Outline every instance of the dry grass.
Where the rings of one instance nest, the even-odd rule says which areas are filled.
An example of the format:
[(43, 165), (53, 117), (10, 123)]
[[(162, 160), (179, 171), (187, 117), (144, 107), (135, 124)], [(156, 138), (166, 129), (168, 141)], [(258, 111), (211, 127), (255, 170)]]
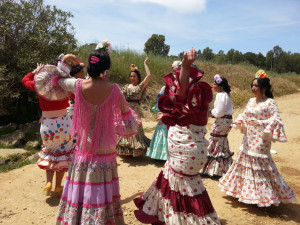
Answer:
[[(215, 64), (211, 62), (206, 62), (196, 61), (195, 63), (204, 73), (202, 80), (212, 84), (214, 75), (219, 74), (228, 80), (232, 88), (231, 96), (235, 108), (240, 107), (244, 107), (250, 98), (253, 97), (250, 87), (252, 81), (255, 73), (260, 68), (247, 64), (240, 64), (236, 65), (228, 64), (220, 65), (222, 64)], [(178, 59), (173, 58), (160, 57), (152, 55), (148, 55), (149, 59), (148, 65), (151, 71), (152, 77), (147, 89), (146, 100), (143, 105), (144, 116), (149, 117), (151, 113), (151, 108), (154, 104), (155, 100), (160, 89), (164, 84), (162, 78), (165, 75), (171, 72), (171, 65), (173, 61)], [(145, 72), (143, 63), (146, 55), (129, 50), (125, 50), (123, 51), (115, 51), (112, 55), (112, 66), (110, 70), (110, 80), (121, 85), (129, 82), (130, 64), (134, 64), (139, 67), (143, 79)], [(279, 96), (290, 94), (299, 91), (300, 87), (300, 75), (294, 73), (278, 74), (266, 71), (267, 75), (271, 80), (271, 84), (273, 88), (273, 93), (275, 98)]]

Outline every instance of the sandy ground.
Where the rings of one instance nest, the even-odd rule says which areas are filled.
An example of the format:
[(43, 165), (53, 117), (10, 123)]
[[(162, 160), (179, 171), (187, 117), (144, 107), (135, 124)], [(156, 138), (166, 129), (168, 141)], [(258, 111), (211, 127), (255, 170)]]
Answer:
[[(204, 182), (216, 211), (219, 215), (224, 225), (247, 224), (280, 224), (287, 225), (300, 224), (300, 149), (300, 93), (298, 93), (276, 99), (285, 126), (285, 130), (288, 138), (288, 143), (274, 143), (271, 148), (276, 150), (278, 154), (272, 155), (280, 172), (285, 180), (297, 194), (298, 200), (291, 204), (282, 204), (277, 207), (273, 206), (266, 208), (259, 208), (255, 206), (241, 203), (234, 198), (228, 197), (220, 192), (217, 179), (203, 178)], [(54, 224), (58, 208), (59, 199), (55, 197), (46, 197), (42, 195), (42, 190), (45, 180), (45, 172), (41, 170), (35, 165), (30, 165), (5, 173), (0, 173), (0, 224), (15, 225), (44, 224)], [(137, 225), (141, 224), (135, 219), (134, 214), (135, 207), (132, 200), (148, 188), (160, 171), (164, 163), (145, 157), (140, 158), (124, 157), (118, 157), (120, 184), (122, 199), (122, 205), (124, 212), (124, 217), (127, 224), (132, 224)], [(242, 141), (242, 135), (236, 130), (232, 130), (229, 135), (229, 141), (231, 149), (236, 153)], [(150, 128), (155, 127), (156, 122), (150, 121), (144, 121), (143, 126)], [(214, 119), (210, 119), (208, 126), (208, 132)], [(153, 131), (145, 134), (151, 138)], [(241, 110), (236, 110), (234, 117), (236, 117)]]

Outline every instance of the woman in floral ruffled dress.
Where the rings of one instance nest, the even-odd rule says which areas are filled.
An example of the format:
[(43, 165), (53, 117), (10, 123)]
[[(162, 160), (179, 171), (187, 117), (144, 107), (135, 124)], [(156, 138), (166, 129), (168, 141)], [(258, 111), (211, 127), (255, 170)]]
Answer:
[[(130, 78), (131, 84), (126, 85), (121, 89), (130, 107), (141, 117), (142, 115), (141, 107), (140, 103), (142, 96), (143, 92), (150, 80), (151, 74), (148, 65), (147, 66), (148, 60), (148, 56), (144, 62), (144, 66), (147, 74), (143, 81), (141, 79), (141, 75), (137, 67), (133, 63), (131, 66)], [(130, 155), (135, 157), (145, 155), (150, 143), (150, 139), (146, 137), (144, 132), (142, 124), (138, 129), (138, 133), (135, 135), (128, 138), (119, 138), (117, 146), (118, 155)]]
[(59, 206), (59, 210), (57, 218), (57, 224), (92, 224), (103, 225), (107, 224), (116, 225), (122, 225), (124, 222), (120, 198), (119, 181), (116, 157), (116, 143), (118, 139), (118, 135), (125, 136), (131, 135), (137, 133), (137, 128), (140, 122), (138, 117), (128, 105), (121, 91), (117, 85), (106, 81), (107, 70), (110, 68), (111, 63), (109, 54), (110, 50), (110, 43), (106, 41), (102, 45), (98, 45), (96, 50), (91, 53), (88, 59), (88, 65), (87, 69), (90, 79), (86, 80), (82, 80), (73, 78), (59, 78), (52, 81), (66, 90), (75, 93), (75, 104), (73, 120), (73, 135), (77, 135), (76, 146), (72, 163), (69, 168)]
[(287, 140), (284, 130), (284, 127), (276, 103), (273, 98), (270, 81), (263, 70), (259, 70), (256, 74), (254, 79), (251, 84), (252, 91), (255, 97), (250, 99), (243, 113), (239, 115), (234, 123), (244, 134), (242, 146), (241, 146), (236, 159), (231, 166), (225, 175), (220, 179), (219, 184), (221, 191), (236, 198), (241, 202), (248, 204), (255, 204), (260, 207), (267, 207), (271, 205), (279, 205), (280, 202), (289, 203), (296, 200), (295, 193), (283, 179), (279, 173), (270, 153), (271, 145), (272, 141), (286, 142)]

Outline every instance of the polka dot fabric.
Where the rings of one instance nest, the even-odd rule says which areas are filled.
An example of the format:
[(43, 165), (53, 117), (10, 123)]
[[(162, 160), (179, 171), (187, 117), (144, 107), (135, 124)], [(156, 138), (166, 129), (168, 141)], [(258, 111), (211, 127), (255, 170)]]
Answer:
[(207, 150), (206, 149), (208, 142), (204, 137), (207, 129), (203, 126), (190, 125), (185, 127), (176, 126), (170, 127), (168, 135), (168, 145), (170, 156), (168, 160), (157, 178), (146, 192), (134, 201), (139, 210), (134, 211), (138, 220), (144, 223), (159, 224), (179, 224), (184, 225), (221, 224), (217, 215), (213, 207), (207, 192), (202, 182), (199, 171), (206, 161)]
[(66, 115), (59, 117), (51, 119), (52, 118), (43, 118), (42, 121), (40, 131), (43, 143), (42, 147), (42, 151), (38, 154), (40, 158), (37, 163), (41, 169), (50, 169), (56, 171), (62, 171), (68, 168), (71, 161), (72, 154), (74, 149), (73, 141), (71, 136), (72, 126), (72, 121), (69, 115)]
[(238, 198), (239, 201), (249, 204), (256, 204), (260, 207), (266, 207), (272, 205), (279, 205), (280, 202), (288, 203), (296, 200), (295, 193), (283, 179), (279, 173), (270, 153), (271, 145), (271, 141), (287, 141), (284, 131), (283, 124), (280, 117), (276, 103), (273, 99), (269, 99), (257, 105), (255, 103), (255, 98), (249, 99), (249, 101), (244, 112), (238, 116), (237, 120), (245, 123), (250, 120), (255, 120), (260, 124), (257, 126), (252, 126), (248, 125), (243, 131), (244, 133), (243, 142), (236, 159), (227, 172), (220, 180), (219, 185), (221, 187), (221, 191), (231, 196)]

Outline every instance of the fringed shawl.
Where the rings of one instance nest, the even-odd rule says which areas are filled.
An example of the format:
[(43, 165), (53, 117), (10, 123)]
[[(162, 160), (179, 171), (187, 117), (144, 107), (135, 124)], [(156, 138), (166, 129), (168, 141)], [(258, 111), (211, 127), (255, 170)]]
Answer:
[[(99, 105), (93, 105), (87, 102), (85, 98), (83, 97), (81, 88), (82, 80), (79, 80), (76, 85), (76, 93), (73, 122), (73, 136), (77, 134), (77, 151), (86, 154), (100, 154), (99, 149), (104, 152), (109, 150), (115, 148), (118, 139), (118, 135), (122, 136), (126, 135), (124, 124), (122, 120), (122, 114), (127, 114), (130, 110), (124, 97), (118, 86), (115, 83), (111, 92), (111, 93), (103, 103)], [(90, 141), (90, 145), (86, 143)]]

